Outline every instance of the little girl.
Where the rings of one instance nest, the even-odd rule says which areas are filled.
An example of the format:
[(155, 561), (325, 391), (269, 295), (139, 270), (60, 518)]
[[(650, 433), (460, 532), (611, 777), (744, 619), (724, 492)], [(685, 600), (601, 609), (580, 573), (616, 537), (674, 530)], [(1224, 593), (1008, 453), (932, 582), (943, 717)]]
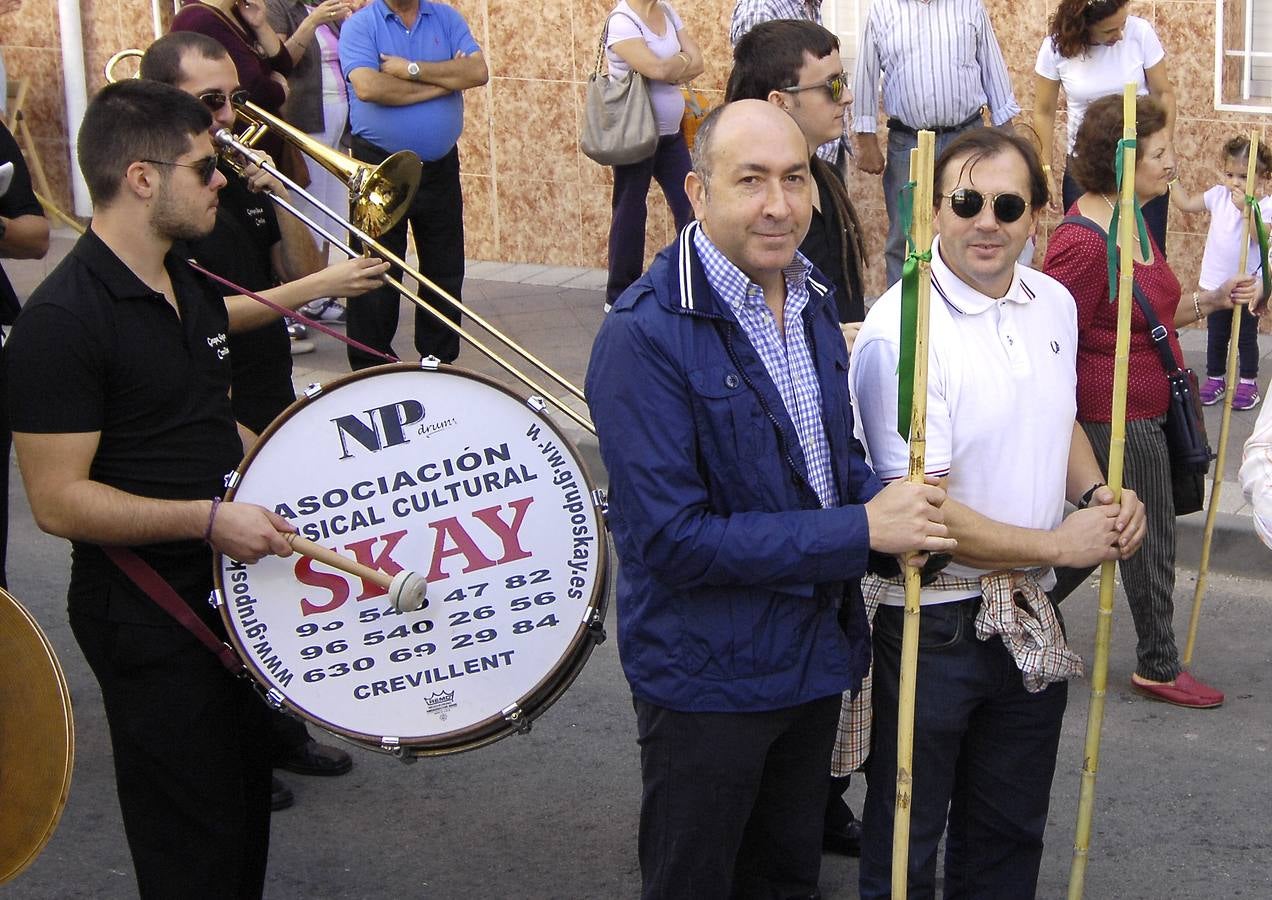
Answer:
[[(1187, 212), (1210, 212), (1210, 221), (1198, 284), (1204, 291), (1216, 288), (1234, 274), (1239, 265), (1245, 208), (1244, 195), (1249, 149), (1248, 137), (1234, 137), (1224, 144), (1222, 181), (1199, 196), (1190, 194), (1177, 182), (1170, 190), (1171, 203)], [(1209, 314), (1207, 324), (1207, 377), (1199, 392), (1203, 405), (1213, 405), (1224, 397), (1227, 387), (1225, 379), (1233, 313), (1227, 310)], [(1233, 409), (1248, 410), (1261, 400), (1257, 383), (1258, 368), (1257, 318), (1249, 309), (1242, 308), (1238, 347), (1239, 359), (1239, 379), (1233, 398)], [(1260, 188), (1266, 187), (1267, 178), (1272, 169), (1272, 151), (1260, 143), (1257, 154), (1257, 180)], [(1259, 274), (1266, 262), (1261, 258), (1256, 236), (1252, 231), (1247, 263), (1247, 274)], [(1265, 223), (1272, 221), (1272, 196), (1259, 200), (1260, 215)]]

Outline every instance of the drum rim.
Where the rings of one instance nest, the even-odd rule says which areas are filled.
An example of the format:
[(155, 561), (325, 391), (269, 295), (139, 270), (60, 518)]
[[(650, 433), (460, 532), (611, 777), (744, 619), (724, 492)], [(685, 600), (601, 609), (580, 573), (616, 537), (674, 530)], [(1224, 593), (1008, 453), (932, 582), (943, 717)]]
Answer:
[[(356, 745), (375, 750), (415, 756), (439, 756), (481, 748), (518, 731), (524, 731), (570, 687), (581, 672), (596, 645), (602, 641), (609, 594), (609, 553), (608, 526), (602, 513), (592, 504), (599, 528), (596, 549), (596, 578), (585, 608), (595, 609), (593, 623), (582, 622), (554, 667), (515, 700), (522, 713), (518, 723), (509, 722), (501, 713), (489, 716), (466, 727), (432, 737), (370, 734), (345, 728), (299, 706), (274, 686), (247, 652), (233, 624), (223, 577), (223, 553), (213, 550), (213, 588), (221, 600), (217, 609), (234, 651), (269, 702)], [(449, 364), (394, 362), (358, 370), (321, 385), (321, 391), (302, 394), (270, 423), (234, 471), (233, 485), (225, 490), (224, 500), (233, 500), (244, 475), (268, 441), (293, 417), (319, 398), (359, 380), (396, 373), (446, 374), (467, 378), (495, 388), (537, 414), (577, 467), (590, 501), (596, 484), (572, 440), (561, 432), (558, 423), (549, 417), (549, 405), (537, 410), (529, 403), (533, 395), (517, 391), (485, 374)], [(268, 696), (271, 690), (283, 697), (279, 703)], [(397, 746), (385, 745), (385, 738), (396, 738)]]
[(65, 741), (52, 746), (43, 743), (39, 748), (42, 755), (65, 754), (61, 762), (63, 770), (59, 793), (55, 807), (45, 816), (41, 814), (42, 824), (26, 833), (33, 839), (18, 851), (24, 854), (20, 860), (14, 853), (15, 861), (5, 870), (0, 870), (0, 884), (4, 884), (14, 879), (32, 865), (50, 841), (60, 821), (68, 800), (74, 766), (74, 723), (72, 701), (68, 683), (53, 646), (36, 619), (17, 598), (6, 589), (0, 587), (0, 600), (7, 601), (20, 620), (24, 620), (38, 640), (48, 666), (48, 672), (53, 675), (64, 728)]

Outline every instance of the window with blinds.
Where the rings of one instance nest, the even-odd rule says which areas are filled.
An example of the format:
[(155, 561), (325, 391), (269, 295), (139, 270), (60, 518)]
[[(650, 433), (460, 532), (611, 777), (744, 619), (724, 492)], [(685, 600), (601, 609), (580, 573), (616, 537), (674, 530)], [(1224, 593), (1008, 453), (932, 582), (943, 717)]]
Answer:
[(864, 24), (869, 0), (825, 0), (822, 7), (823, 24), (839, 38), (841, 46), (840, 53), (845, 72), (851, 77), (855, 69), (860, 43), (860, 31)]
[(1272, 112), (1272, 0), (1216, 0), (1215, 107), (1222, 110), (1258, 112)]

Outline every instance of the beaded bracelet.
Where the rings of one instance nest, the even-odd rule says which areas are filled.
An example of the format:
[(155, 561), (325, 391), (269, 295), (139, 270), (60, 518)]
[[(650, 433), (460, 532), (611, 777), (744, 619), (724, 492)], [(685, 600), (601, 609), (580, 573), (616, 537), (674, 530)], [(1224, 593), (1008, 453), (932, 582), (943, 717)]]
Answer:
[(1204, 318), (1200, 305), (1199, 299), (1200, 293), (1199, 291), (1193, 291), (1192, 300), (1196, 317), (1196, 321), (1199, 322)]
[(210, 543), (216, 514), (220, 504), (222, 503), (222, 497), (217, 496), (212, 499), (209, 517), (204, 537), (204, 541)]

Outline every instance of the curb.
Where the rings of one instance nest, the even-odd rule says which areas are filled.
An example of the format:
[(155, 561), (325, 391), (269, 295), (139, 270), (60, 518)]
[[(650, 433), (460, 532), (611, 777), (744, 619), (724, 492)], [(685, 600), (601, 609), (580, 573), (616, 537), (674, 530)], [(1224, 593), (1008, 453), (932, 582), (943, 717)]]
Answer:
[[(1272, 576), (1272, 550), (1263, 544), (1255, 531), (1251, 516), (1220, 512), (1216, 516), (1209, 561), (1209, 571), (1261, 579)], [(1176, 544), (1176, 566), (1195, 570), (1199, 569), (1202, 543), (1206, 519), (1206, 509), (1177, 519)], [(1239, 486), (1232, 482), (1230, 486), (1239, 491)]]

